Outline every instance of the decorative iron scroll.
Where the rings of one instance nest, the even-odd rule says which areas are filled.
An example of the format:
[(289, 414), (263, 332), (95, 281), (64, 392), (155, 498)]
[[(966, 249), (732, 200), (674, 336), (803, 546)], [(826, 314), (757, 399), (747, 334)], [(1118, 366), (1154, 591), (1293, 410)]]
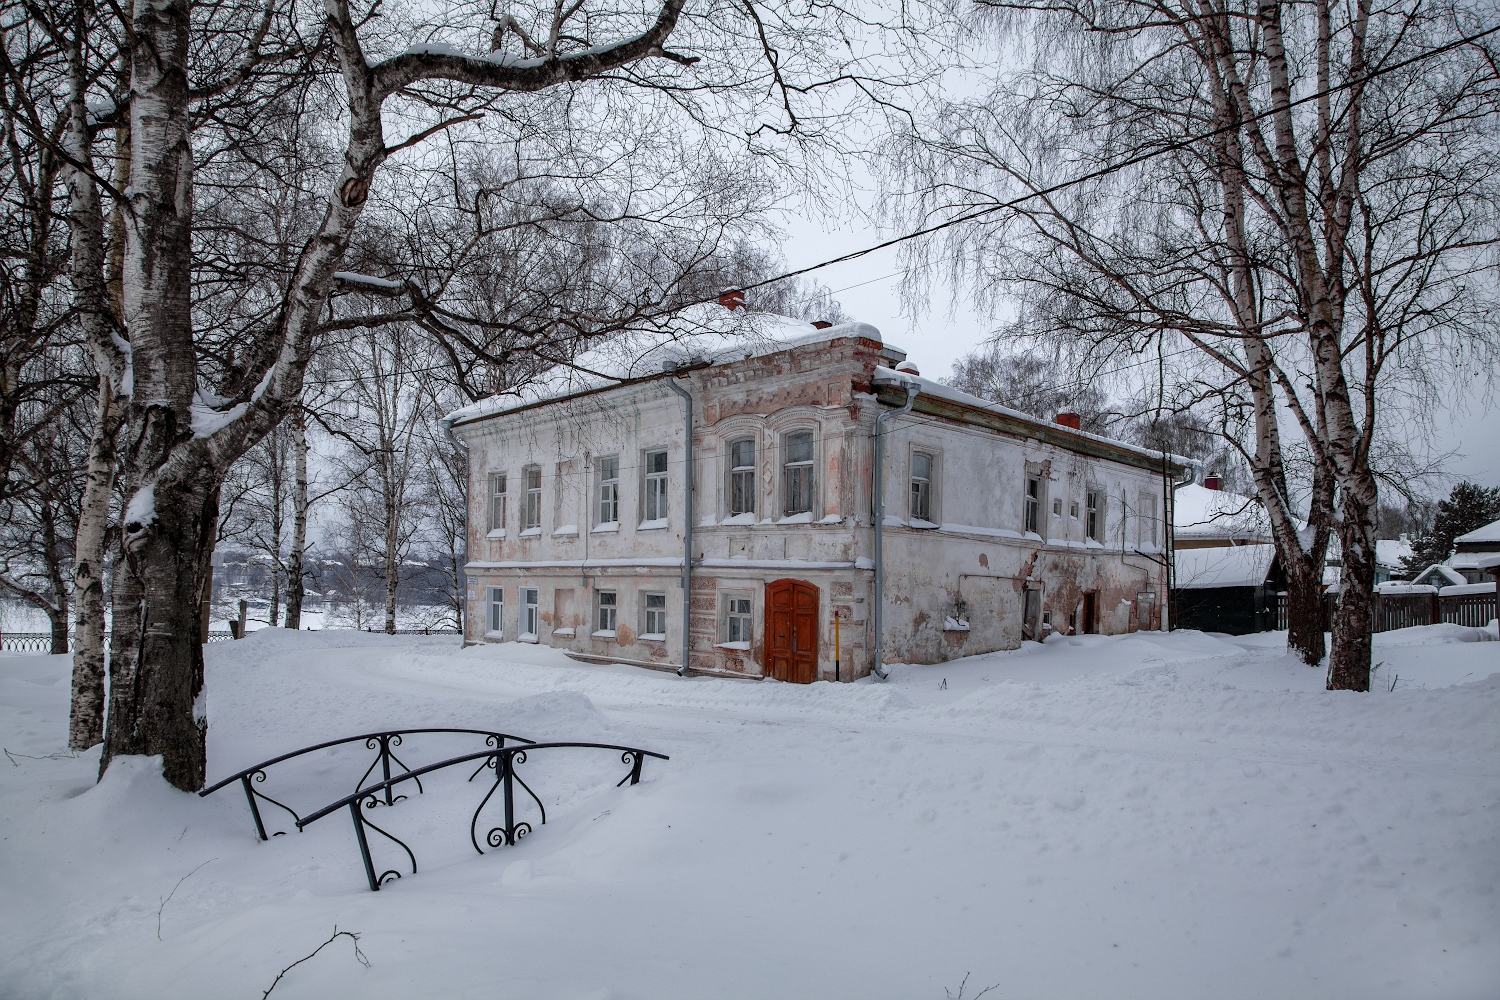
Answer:
[(349, 808), (370, 889), (376, 891), (401, 874), (392, 868), (377, 876), (365, 828), (373, 829), (402, 848), (410, 860), (413, 874), (417, 871), (417, 862), (410, 846), (369, 821), (359, 806), (371, 811), (380, 803), (383, 795), (389, 801), (391, 789), (398, 784), (446, 767), (481, 761), (469, 781), (487, 768), (495, 770), (495, 779), (472, 815), (470, 827), (471, 842), (478, 853), (485, 854), (478, 832), (480, 815), (498, 790), (501, 794), (503, 825), (490, 828), (482, 839), (491, 847), (514, 846), (534, 830), (529, 821), (517, 819), (514, 785), (519, 784), (536, 804), (542, 825), (546, 822), (545, 808), (540, 798), (517, 772), (517, 767), (527, 761), (529, 754), (552, 749), (576, 748), (621, 751), (621, 761), (631, 768), (616, 785), (638, 784), (645, 757), (669, 760), (666, 755), (631, 747), (582, 742), (552, 742), (510, 747), (503, 746), (460, 756), (400, 774), (364, 788), (317, 811), (297, 822), (299, 830), (340, 809)]
[[(402, 745), (403, 737), (418, 734), (456, 734), (484, 736), (486, 747), (504, 748), (507, 741), (530, 745), (533, 740), (494, 731), (446, 728), (423, 728), (362, 734), (313, 745), (267, 760), (228, 777), (198, 794), (206, 796), (236, 781), (240, 782), (246, 795), (259, 839), (269, 839), (257, 799), (264, 800), (287, 812), (300, 824), (302, 818), (290, 806), (269, 796), (252, 785), (267, 781), (266, 768), (312, 752), (344, 744), (364, 742), (367, 748), (376, 751), (376, 755), (355, 785), (357, 791), (378, 765), (382, 770), (383, 779), (389, 782), (392, 777), (391, 760), (395, 761), (405, 773), (411, 773), (411, 768), (392, 752), (391, 748)], [(393, 796), (387, 784), (381, 804), (391, 806), (407, 796)], [(419, 779), (416, 783), (418, 794), (423, 792)], [(275, 835), (282, 835), (287, 831), (276, 831)]]

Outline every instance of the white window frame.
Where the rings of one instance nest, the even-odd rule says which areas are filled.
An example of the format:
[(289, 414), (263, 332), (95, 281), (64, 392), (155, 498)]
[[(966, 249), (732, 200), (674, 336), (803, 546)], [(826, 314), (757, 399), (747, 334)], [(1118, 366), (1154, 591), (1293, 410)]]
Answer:
[(520, 641), (539, 642), (540, 614), (539, 587), (521, 587), (520, 592), (520, 615), (518, 628), (519, 632), (518, 637)]
[[(643, 453), (642, 460), (643, 477), (642, 504), (642, 523), (667, 520), (669, 513), (669, 462), (667, 449), (654, 449)], [(657, 456), (661, 456), (661, 470), (653, 469), (654, 460)]]
[[(933, 499), (933, 485), (936, 477), (937, 457), (935, 453), (924, 450), (912, 450), (910, 458), (909, 518), (931, 522), (935, 521), (932, 515)], [(917, 465), (919, 457), (927, 461), (927, 474), (924, 478), (917, 475)]]
[(1044, 501), (1041, 475), (1025, 475), (1023, 491), (1023, 531), (1040, 535), (1041, 519), (1040, 512)]
[(596, 467), (599, 480), (597, 518), (596, 525), (600, 527), (618, 523), (620, 494), (619, 487), (619, 456), (604, 456), (596, 460)]
[[(756, 456), (757, 440), (753, 437), (736, 437), (728, 443), (727, 465), (729, 472), (728, 497), (729, 516), (756, 513)], [(736, 448), (740, 445), (749, 445), (750, 450), (749, 465), (736, 465)], [(736, 501), (745, 500), (743, 504)]]
[[(592, 632), (593, 637), (608, 638), (613, 638), (617, 635), (618, 617), (618, 591), (595, 591), (595, 605), (594, 624), (598, 627)], [(609, 627), (604, 627), (607, 623)]]
[(489, 531), (503, 533), (505, 529), (505, 522), (507, 502), (507, 474), (503, 472), (489, 474)]
[(486, 630), (485, 634), (486, 638), (503, 638), (504, 634), (503, 624), (504, 608), (504, 586), (487, 586)]
[(1085, 492), (1084, 530), (1085, 538), (1103, 544), (1104, 518), (1107, 508), (1107, 495), (1101, 487), (1087, 486)]
[(755, 620), (753, 595), (747, 592), (726, 592), (720, 595), (720, 605), (724, 610), (721, 629), (722, 643), (745, 643), (747, 651), (754, 640), (754, 626)]
[(528, 466), (523, 469), (523, 482), (525, 490), (525, 504), (522, 527), (522, 531), (541, 530), (541, 466)]
[[(793, 516), (804, 513), (814, 513), (817, 506), (817, 478), (816, 474), (817, 456), (817, 432), (810, 428), (797, 428), (782, 434), (782, 516)], [(792, 461), (790, 457), (793, 438), (800, 438), (805, 435), (808, 439), (809, 458)], [(794, 495), (799, 502), (794, 506)]]
[(637, 637), (648, 640), (665, 641), (667, 629), (667, 594), (648, 592), (641, 595), (641, 631)]
[(1141, 516), (1138, 522), (1141, 536), (1137, 543), (1145, 543), (1154, 546), (1159, 545), (1158, 536), (1158, 495), (1148, 492), (1141, 492), (1139, 500), (1141, 511)]

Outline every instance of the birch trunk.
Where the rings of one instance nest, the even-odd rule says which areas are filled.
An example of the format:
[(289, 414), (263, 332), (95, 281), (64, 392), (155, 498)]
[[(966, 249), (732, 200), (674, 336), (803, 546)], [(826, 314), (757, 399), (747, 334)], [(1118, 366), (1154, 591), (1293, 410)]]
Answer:
[(398, 491), (393, 476), (393, 456), (389, 450), (383, 452), (384, 469), (385, 507), (385, 632), (394, 635), (397, 592), (399, 581), (400, 557), (399, 540), (400, 514)]
[[(86, 108), (87, 74), (82, 52), (82, 24), (75, 27), (69, 59), (70, 92), (67, 143), (72, 164), (67, 170), (72, 240), (72, 275), (79, 316), (99, 373), (98, 402), (91, 438), (74, 555), (74, 601), (77, 608), (68, 745), (75, 750), (87, 750), (104, 739), (106, 662), (103, 575), (110, 502), (116, 468), (116, 436), (124, 411), (123, 383), (128, 367), (128, 346), (116, 333), (118, 316), (106, 287), (104, 223), (97, 185), (94, 179)], [(123, 174), (123, 158), (117, 156), (115, 177), (118, 184)]]
[(298, 407), (288, 416), (295, 467), (292, 501), (293, 511), (293, 532), (286, 568), (286, 628), (296, 630), (301, 628), (300, 622), (304, 592), (303, 570), (308, 508), (308, 487), (306, 425), (304, 413)]

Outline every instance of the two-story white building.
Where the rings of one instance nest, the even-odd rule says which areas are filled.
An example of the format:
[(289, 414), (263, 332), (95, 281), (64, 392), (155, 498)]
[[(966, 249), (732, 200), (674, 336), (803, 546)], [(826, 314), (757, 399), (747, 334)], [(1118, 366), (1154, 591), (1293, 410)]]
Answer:
[[(1163, 627), (1171, 485), (1184, 469), (1162, 453), (1081, 432), (1064, 413), (1053, 420), (1020, 413), (921, 378), (872, 325), (856, 323), (830, 327), (706, 307), (711, 331), (651, 343), (615, 341), (522, 396), (493, 397), (450, 414), (444, 421), (470, 454), (467, 642), (514, 640), (551, 644), (581, 658), (672, 668), (721, 673), (799, 681), (851, 679), (870, 673), (875, 653), (875, 588), (883, 589), (883, 662), (930, 662), (1001, 649), (1056, 631), (1117, 633)], [(882, 414), (883, 553), (876, 552), (874, 465), (877, 415)]]

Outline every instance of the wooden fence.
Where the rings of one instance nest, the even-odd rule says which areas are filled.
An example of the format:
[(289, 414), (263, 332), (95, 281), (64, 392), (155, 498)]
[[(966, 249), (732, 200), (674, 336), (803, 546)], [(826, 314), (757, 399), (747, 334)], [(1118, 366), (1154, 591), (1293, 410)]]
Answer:
[[(1373, 619), (1375, 632), (1440, 623), (1450, 623), (1480, 628), (1497, 618), (1497, 593), (1446, 595), (1424, 592), (1414, 593), (1376, 595)], [(1286, 594), (1282, 593), (1277, 596), (1277, 629), (1287, 629)], [(1330, 631), (1336, 595), (1324, 594), (1325, 629)]]

